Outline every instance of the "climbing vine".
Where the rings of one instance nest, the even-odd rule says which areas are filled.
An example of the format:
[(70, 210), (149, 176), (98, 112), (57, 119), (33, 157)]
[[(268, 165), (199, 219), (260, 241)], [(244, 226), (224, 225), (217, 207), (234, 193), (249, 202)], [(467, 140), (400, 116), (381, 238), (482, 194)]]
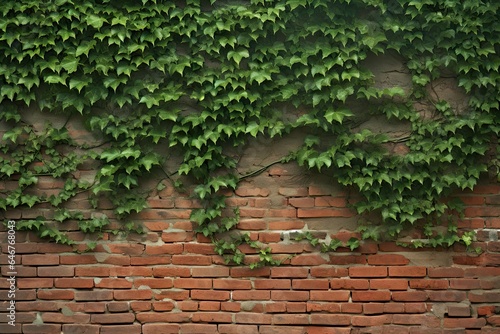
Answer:
[[(106, 231), (110, 219), (105, 215), (89, 216), (67, 205), (74, 197), (85, 193), (96, 208), (101, 200), (111, 201), (114, 215), (123, 221), (126, 230), (141, 229), (127, 217), (148, 207), (143, 185), (154, 172), (177, 181), (184, 174), (197, 182), (193, 194), (203, 206), (194, 210), (190, 219), (198, 224), (197, 232), (213, 239), (218, 254), (228, 254), (228, 260), (241, 264), (244, 255), (237, 248), (244, 243), (260, 248), (245, 235), (236, 236), (234, 240), (220, 239), (218, 235), (234, 228), (238, 222), (238, 208), (227, 216), (223, 189), (235, 190), (242, 177), (236, 172), (237, 158), (225, 154), (227, 147), (239, 147), (258, 136), (287, 136), (293, 129), (304, 129), (309, 133), (302, 147), (282, 158), (329, 175), (343, 185), (357, 188), (363, 199), (355, 205), (359, 213), (376, 212), (382, 224), (365, 223), (360, 229), (364, 238), (396, 237), (410, 226), (421, 226), (431, 245), (449, 245), (460, 241), (470, 245), (471, 234), (460, 235), (452, 221), (445, 233), (435, 229), (449, 213), (460, 208), (458, 204), (441, 199), (456, 189), (473, 188), (482, 173), (495, 166), (499, 126), (500, 42), (500, 2), (491, 0), (262, 0), (237, 1), (87, 0), (4, 0), (0, 6), (0, 117), (2, 134), (0, 178), (6, 186), (0, 193), (0, 209), (33, 208), (52, 214), (23, 219), (19, 226), (64, 243), (72, 243), (57, 226), (67, 221), (77, 221), (80, 231), (91, 233)], [(369, 56), (391, 54), (403, 59), (412, 80), (412, 87), (378, 87), (365, 62)], [(100, 144), (75, 141), (65, 125), (40, 127), (25, 119), (26, 110), (40, 110), (45, 114), (60, 114), (83, 119)], [(432, 94), (433, 82), (444, 76), (453, 78), (469, 97), (465, 110), (456, 110), (451, 102)], [(368, 116), (381, 116), (408, 124), (408, 135), (400, 139), (362, 127)], [(62, 181), (61, 190), (48, 194), (33, 192), (39, 181)], [(97, 172), (91, 180), (84, 181), (77, 176), (80, 165), (90, 163)], [(260, 265), (276, 264), (268, 249), (260, 249)], [(386, 148), (390, 142), (405, 146), (406, 154), (393, 154)], [(415, 107), (416, 102), (427, 104), (431, 116), (425, 115)], [(323, 251), (334, 251), (340, 244), (321, 245)], [(176, 165), (167, 157), (180, 154), (182, 161)], [(315, 238), (307, 234), (299, 238), (318, 244)], [(360, 242), (352, 239), (347, 246), (354, 250)]]

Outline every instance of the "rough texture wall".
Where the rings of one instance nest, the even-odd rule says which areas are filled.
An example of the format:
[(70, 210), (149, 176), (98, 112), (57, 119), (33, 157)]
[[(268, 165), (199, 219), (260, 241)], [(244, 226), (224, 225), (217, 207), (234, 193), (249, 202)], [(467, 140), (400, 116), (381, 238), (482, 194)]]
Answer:
[[(94, 251), (78, 254), (70, 247), (41, 240), (32, 233), (16, 232), (15, 326), (8, 325), (9, 303), (8, 231), (4, 225), (0, 234), (2, 242), (1, 318), (0, 333), (147, 333), (236, 333), (240, 334), (303, 333), (314, 334), (343, 333), (500, 333), (500, 240), (500, 185), (486, 182), (471, 192), (458, 194), (467, 205), (460, 228), (479, 230), (475, 245), (484, 251), (479, 255), (458, 246), (448, 249), (406, 249), (393, 242), (366, 242), (353, 252), (341, 248), (334, 253), (323, 254), (306, 242), (295, 242), (290, 239), (297, 230), (308, 229), (320, 238), (336, 237), (344, 241), (353, 236), (358, 218), (347, 204), (356, 197), (322, 176), (307, 173), (293, 164), (273, 166), (240, 186), (234, 194), (228, 194), (228, 202), (240, 206), (242, 218), (238, 228), (248, 231), (252, 239), (268, 243), (276, 256), (284, 261), (282, 266), (251, 269), (247, 267), (225, 265), (222, 258), (214, 253), (210, 241), (194, 233), (189, 218), (190, 210), (198, 205), (185, 194), (176, 193), (171, 186), (149, 197), (150, 207), (138, 216), (148, 230), (142, 235), (117, 236), (105, 234)], [(79, 249), (83, 250), (90, 239), (69, 224), (67, 233), (80, 242)], [(253, 156), (255, 166), (272, 158), (275, 153)], [(3, 219), (26, 220), (21, 210)], [(38, 185), (41, 191), (50, 191), (58, 185), (42, 183)], [(84, 198), (73, 204), (85, 209)], [(248, 263), (256, 255), (248, 254)], [(103, 202), (100, 211), (108, 210)]]

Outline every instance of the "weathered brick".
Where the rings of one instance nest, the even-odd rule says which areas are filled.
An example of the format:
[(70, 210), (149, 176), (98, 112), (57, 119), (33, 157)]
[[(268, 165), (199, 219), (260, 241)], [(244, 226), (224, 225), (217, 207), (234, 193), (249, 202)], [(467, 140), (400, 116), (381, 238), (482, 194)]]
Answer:
[(308, 268), (302, 268), (280, 267), (274, 267), (272, 268), (271, 269), (271, 277), (282, 277), (301, 278), (305, 278), (308, 276), (309, 272)]
[(133, 283), (126, 279), (122, 278), (96, 278), (95, 281), (95, 286), (98, 288), (120, 289), (128, 289), (132, 288)]
[(428, 268), (424, 267), (410, 266), (412, 267), (389, 267), (389, 276), (394, 277), (425, 277), (427, 274), (427, 269)]
[(381, 289), (394, 290), (407, 290), (408, 288), (408, 281), (404, 279), (374, 279), (370, 280), (370, 289), (381, 290)]
[(38, 266), (55, 265), (59, 265), (59, 255), (55, 254), (46, 254), (40, 255), (31, 254), (27, 255), (22, 255), (22, 264), (25, 265), (34, 265)]
[(55, 278), (54, 281), (54, 286), (57, 288), (72, 288), (76, 289), (87, 288), (92, 288), (94, 285), (94, 279), (90, 278)]
[(70, 300), (74, 299), (74, 291), (70, 290), (49, 289), (45, 289), (41, 290), (38, 290), (37, 295), (39, 299), (46, 300)]
[(113, 291), (114, 300), (147, 300), (151, 299), (153, 294), (151, 290), (117, 290)]
[(62, 327), (62, 332), (65, 334), (99, 334), (100, 329), (100, 325), (82, 324), (63, 324)]
[(351, 316), (338, 314), (311, 314), (310, 319), (311, 324), (318, 325), (325, 325), (342, 326), (346, 326), (351, 324)]
[(388, 270), (387, 267), (350, 267), (349, 270), (349, 276), (352, 277), (387, 277)]
[(144, 324), (142, 327), (142, 333), (145, 334), (179, 334), (180, 324), (168, 324), (164, 323), (160, 324), (148, 323), (150, 324)]
[(448, 289), (449, 285), (449, 281), (445, 279), (413, 279), (409, 281), (410, 288), (415, 289), (436, 290), (444, 290)]
[(133, 284), (135, 288), (139, 288), (142, 286), (148, 287), (152, 289), (155, 289), (170, 288), (174, 285), (172, 279), (168, 278), (135, 278), (133, 282)]
[(213, 282), (213, 288), (215, 289), (226, 290), (249, 290), (252, 288), (252, 284), (250, 280), (232, 279), (214, 279)]
[(272, 316), (268, 314), (252, 313), (240, 312), (242, 313), (239, 313), (235, 314), (235, 322), (238, 324), (271, 324), (272, 322)]
[(75, 294), (75, 298), (73, 298), (77, 301), (93, 301), (108, 300), (112, 300), (113, 298), (113, 291), (111, 290), (97, 290), (93, 291), (76, 291)]
[(315, 301), (348, 301), (350, 296), (350, 292), (348, 291), (310, 291), (310, 300)]
[(135, 315), (132, 313), (118, 313), (114, 314), (92, 314), (91, 317), (91, 323), (106, 324), (114, 324), (133, 323), (135, 320)]
[(47, 334), (59, 334), (61, 331), (61, 324), (23, 324), (22, 327), (22, 332), (25, 333), (34, 333), (38, 334), (42, 333)]
[(203, 300), (218, 301), (229, 300), (230, 298), (230, 293), (227, 291), (202, 290), (201, 290), (191, 290), (190, 294), (192, 299), (197, 300)]
[(100, 332), (100, 334), (121, 334), (125, 333), (130, 334), (140, 334), (141, 332), (141, 325), (137, 324), (133, 324), (129, 325), (114, 325), (102, 326)]

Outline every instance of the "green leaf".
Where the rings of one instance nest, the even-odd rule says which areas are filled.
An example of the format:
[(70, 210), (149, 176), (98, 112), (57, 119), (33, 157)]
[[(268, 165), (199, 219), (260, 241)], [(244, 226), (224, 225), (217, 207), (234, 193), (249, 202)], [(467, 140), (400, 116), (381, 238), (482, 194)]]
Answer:
[(72, 73), (77, 71), (79, 62), (79, 58), (78, 58), (75, 56), (67, 56), (61, 61), (60, 66), (68, 72), (66, 73)]

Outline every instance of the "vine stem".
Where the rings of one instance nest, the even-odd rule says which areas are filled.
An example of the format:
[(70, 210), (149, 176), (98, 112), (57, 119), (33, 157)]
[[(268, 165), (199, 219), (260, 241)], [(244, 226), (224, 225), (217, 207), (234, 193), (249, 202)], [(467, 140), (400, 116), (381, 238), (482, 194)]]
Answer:
[(251, 172), (240, 177), (239, 178), (238, 180), (240, 181), (246, 178), (251, 177), (257, 175), (261, 173), (270, 167), (276, 164), (281, 163), (283, 162), (284, 158), (279, 159), (281, 160), (277, 160), (270, 163), (264, 166), (257, 170)]

